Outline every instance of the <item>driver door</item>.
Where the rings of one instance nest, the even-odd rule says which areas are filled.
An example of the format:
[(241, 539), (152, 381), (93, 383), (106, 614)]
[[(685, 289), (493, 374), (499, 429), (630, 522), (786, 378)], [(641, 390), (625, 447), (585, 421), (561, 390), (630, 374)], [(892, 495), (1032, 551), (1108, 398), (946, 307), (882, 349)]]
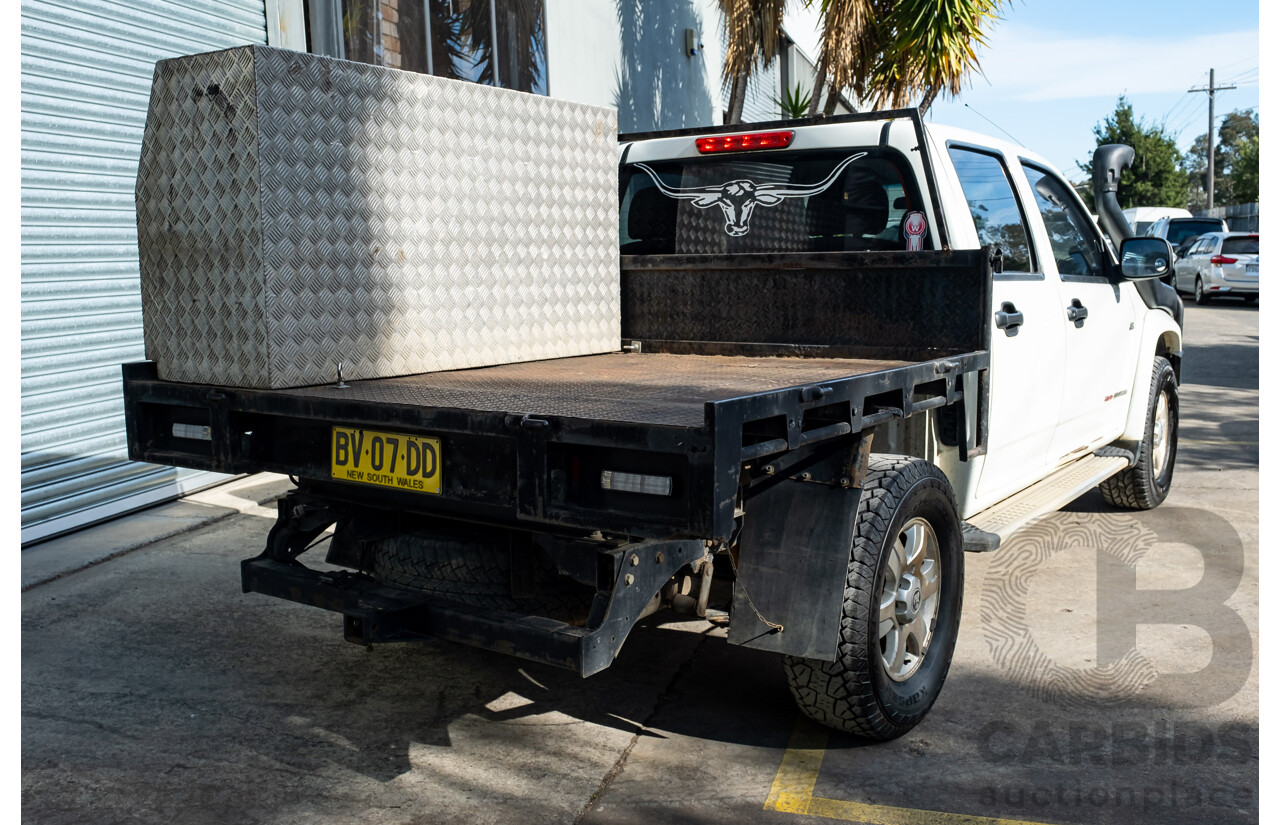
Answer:
[(1024, 160), (1020, 162), (1022, 182), (1027, 189), (1032, 239), (1047, 274), (1057, 275), (1057, 308), (1065, 329), (1060, 411), (1050, 453), (1051, 463), (1061, 463), (1117, 439), (1123, 430), (1133, 385), (1138, 334), (1131, 289), (1122, 289), (1122, 282), (1111, 280), (1110, 254), (1093, 221), (1070, 186), (1051, 170)]

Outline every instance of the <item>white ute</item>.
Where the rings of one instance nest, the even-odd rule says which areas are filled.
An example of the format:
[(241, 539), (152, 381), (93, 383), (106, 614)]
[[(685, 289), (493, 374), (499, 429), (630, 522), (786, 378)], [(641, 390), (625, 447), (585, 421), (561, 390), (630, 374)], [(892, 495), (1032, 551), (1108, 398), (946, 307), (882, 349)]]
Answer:
[[(440, 637), (591, 675), (610, 666), (637, 621), (663, 609), (729, 624), (728, 643), (779, 654), (797, 705), (819, 723), (878, 740), (900, 736), (922, 721), (943, 687), (956, 642), (963, 594), (964, 551), (993, 551), (1017, 531), (1097, 485), (1113, 506), (1147, 510), (1168, 496), (1176, 459), (1182, 303), (1166, 284), (1173, 252), (1163, 238), (1135, 238), (1115, 199), (1116, 181), (1134, 154), (1127, 146), (1104, 146), (1094, 155), (1097, 220), (1066, 180), (1041, 157), (1009, 142), (925, 123), (914, 109), (619, 137), (619, 335), (617, 351), (541, 360), (284, 389), (162, 381), (153, 362), (124, 365), (124, 386), (131, 458), (230, 473), (275, 471), (295, 478), (262, 554), (242, 562), (243, 589), (341, 613), (345, 638), (364, 645)], [(312, 569), (298, 560), (333, 525), (325, 561), (344, 570)], [(327, 287), (323, 268), (305, 260), (293, 266), (319, 294)], [(521, 171), (492, 163), (493, 192)], [(484, 254), (490, 236), (474, 232), (462, 241)], [(521, 273), (520, 289), (541, 295), (535, 276)], [(441, 321), (466, 331), (470, 316)]]

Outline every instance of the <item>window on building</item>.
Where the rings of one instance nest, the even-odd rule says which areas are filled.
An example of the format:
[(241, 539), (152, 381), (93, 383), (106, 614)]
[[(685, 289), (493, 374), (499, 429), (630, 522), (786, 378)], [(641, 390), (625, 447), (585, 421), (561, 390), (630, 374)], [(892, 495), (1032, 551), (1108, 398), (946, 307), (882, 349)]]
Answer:
[(314, 53), (546, 95), (547, 85), (544, 0), (305, 0), (309, 49)]
[(374, 64), (380, 63), (380, 27), (379, 0), (342, 0), (342, 36), (346, 60)]

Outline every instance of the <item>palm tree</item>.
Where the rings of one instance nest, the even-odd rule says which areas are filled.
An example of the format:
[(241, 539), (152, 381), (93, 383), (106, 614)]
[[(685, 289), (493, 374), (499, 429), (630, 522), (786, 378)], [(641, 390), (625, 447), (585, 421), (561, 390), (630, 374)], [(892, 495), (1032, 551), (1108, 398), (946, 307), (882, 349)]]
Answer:
[(999, 13), (1008, 0), (805, 0), (809, 5), (820, 1), (823, 30), (818, 72), (810, 113), (815, 113), (824, 83), (829, 89), (824, 114), (832, 114), (842, 89), (851, 89), (859, 100), (870, 101), (876, 109), (906, 106), (919, 95), (919, 108), (926, 112), (940, 93), (958, 94), (971, 71), (980, 70), (975, 47), (986, 45), (984, 28), (1000, 18)]
[[(830, 88), (824, 114), (831, 115), (839, 98), (840, 90), (857, 86), (860, 78), (868, 74), (867, 67), (878, 49), (878, 37), (876, 19), (877, 8), (894, 0), (821, 0), (820, 13), (823, 23), (820, 51), (809, 111), (809, 115), (816, 115), (824, 87)], [(806, 4), (811, 6), (819, 0), (805, 0)]]
[(747, 84), (754, 67), (767, 68), (777, 56), (781, 48), (783, 13), (787, 0), (719, 0), (727, 42), (723, 67), (723, 77), (731, 86), (730, 101), (725, 123), (740, 123)]

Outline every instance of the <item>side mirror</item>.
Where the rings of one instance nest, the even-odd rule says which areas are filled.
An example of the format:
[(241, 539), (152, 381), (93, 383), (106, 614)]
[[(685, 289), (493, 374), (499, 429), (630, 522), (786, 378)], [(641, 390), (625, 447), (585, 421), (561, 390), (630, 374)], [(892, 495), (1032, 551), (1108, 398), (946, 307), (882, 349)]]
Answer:
[(1172, 248), (1168, 241), (1162, 238), (1142, 237), (1125, 239), (1122, 243), (1119, 252), (1121, 263), (1121, 275), (1128, 280), (1141, 280), (1166, 277), (1170, 272), (1174, 256)]

